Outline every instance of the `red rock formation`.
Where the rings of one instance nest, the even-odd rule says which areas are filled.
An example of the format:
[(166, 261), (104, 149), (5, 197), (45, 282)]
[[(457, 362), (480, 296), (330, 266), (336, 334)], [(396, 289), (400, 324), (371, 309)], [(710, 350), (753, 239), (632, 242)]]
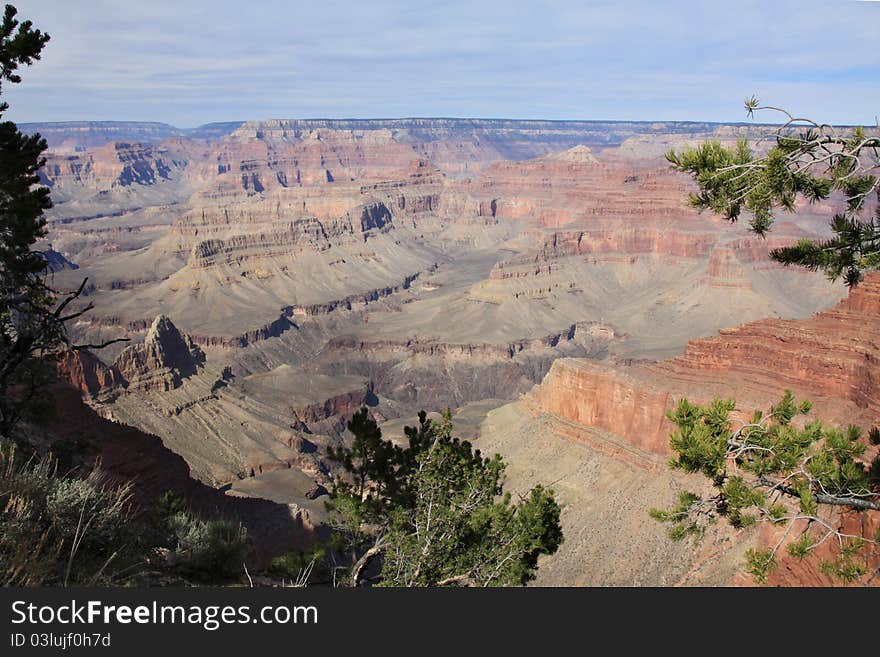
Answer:
[(125, 379), (129, 388), (168, 390), (178, 387), (182, 379), (194, 373), (204, 360), (204, 354), (188, 337), (184, 337), (167, 317), (160, 315), (153, 322), (143, 343), (128, 347), (117, 357), (114, 366)]
[(64, 352), (59, 360), (58, 365), (59, 374), (84, 395), (95, 397), (102, 393), (109, 392), (112, 388), (124, 385), (125, 381), (120, 372), (114, 367), (106, 365), (86, 349), (73, 350), (72, 349)]
[(579, 424), (598, 427), (624, 438), (645, 451), (661, 453), (666, 452), (671, 425), (664, 414), (672, 405), (672, 396), (669, 391), (645, 385), (641, 379), (630, 375), (631, 368), (622, 368), (617, 371), (587, 360), (573, 359), (561, 359), (554, 362), (543, 382), (532, 390), (530, 397), (540, 411), (554, 414)]
[(585, 147), (576, 147), (567, 151), (524, 162), (496, 162), (489, 166), (473, 184), (472, 194), (482, 197), (488, 196), (495, 200), (497, 217), (504, 219), (532, 218), (537, 226), (558, 228), (572, 223), (607, 218), (628, 222), (649, 219), (693, 219), (698, 216), (695, 211), (683, 206), (682, 201), (688, 190), (688, 181), (654, 159), (646, 164), (629, 160), (597, 159)]
[(708, 402), (715, 395), (737, 399), (739, 409), (765, 408), (778, 399), (785, 388), (792, 389), (797, 396), (813, 400), (815, 416), (832, 423), (874, 426), (880, 419), (880, 275), (871, 274), (838, 305), (807, 320), (768, 319), (721, 331), (718, 336), (690, 341), (683, 356), (651, 365), (622, 366), (615, 369), (588, 361), (565, 359), (556, 361), (542, 384), (530, 394), (538, 409), (622, 436), (641, 448), (659, 454), (667, 453), (671, 423), (664, 417), (678, 398), (685, 396), (695, 401)]
[(74, 193), (78, 190), (97, 192), (134, 185), (150, 185), (177, 177), (187, 164), (187, 155), (170, 146), (150, 145), (118, 142), (109, 144), (83, 153), (48, 153), (46, 165), (41, 171), (41, 177), (52, 189), (53, 197)]

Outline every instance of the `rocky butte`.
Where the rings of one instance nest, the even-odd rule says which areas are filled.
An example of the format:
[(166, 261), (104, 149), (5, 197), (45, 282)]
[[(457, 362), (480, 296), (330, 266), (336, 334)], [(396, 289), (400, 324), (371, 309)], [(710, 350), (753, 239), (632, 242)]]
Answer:
[(320, 493), (333, 478), (324, 448), (348, 439), (344, 421), (365, 404), (394, 436), (422, 410), (453, 409), (456, 425), (484, 450), (506, 455), (512, 488), (540, 481), (554, 486), (566, 503), (564, 549), (539, 570), (542, 584), (728, 584), (739, 570), (747, 541), (718, 530), (698, 553), (667, 541), (663, 528), (647, 521), (647, 508), (666, 504), (687, 481), (665, 470), (666, 411), (675, 395), (730, 394), (744, 404), (765, 404), (788, 386), (815, 398), (817, 412), (869, 422), (876, 413), (876, 337), (869, 330), (876, 280), (843, 301), (844, 290), (813, 273), (780, 267), (768, 259), (769, 248), (821, 233), (835, 204), (816, 204), (777, 224), (768, 241), (687, 208), (688, 180), (670, 170), (662, 155), (668, 147), (715, 137), (723, 141), (761, 134), (768, 128), (688, 123), (569, 122), (447, 119), (271, 120), (212, 125), (185, 132), (158, 124), (77, 123), (31, 126), (49, 135), (53, 149), (41, 174), (57, 201), (48, 218), (56, 287), (74, 288), (88, 276), (87, 299), (96, 306), (73, 327), (74, 338), (94, 343), (127, 336), (131, 343), (67, 355), (60, 366), (98, 415), (159, 439), (203, 486), (235, 496), (273, 500), (317, 525), (324, 516)]

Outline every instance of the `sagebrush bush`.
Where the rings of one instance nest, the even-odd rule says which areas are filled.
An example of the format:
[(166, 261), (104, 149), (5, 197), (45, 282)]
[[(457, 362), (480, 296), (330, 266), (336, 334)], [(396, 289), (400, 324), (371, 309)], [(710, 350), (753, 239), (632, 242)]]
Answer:
[(166, 571), (208, 582), (227, 580), (242, 575), (246, 534), (240, 522), (230, 519), (202, 519), (188, 510), (184, 498), (169, 492), (157, 502), (157, 513), (135, 516), (131, 502), (131, 486), (113, 484), (99, 468), (94, 468), (85, 476), (59, 475), (56, 459), (52, 456), (24, 458), (12, 442), (0, 439), (0, 586), (100, 585), (125, 584), (143, 571), (148, 564), (151, 572)]
[(141, 559), (136, 530), (131, 522), (130, 487), (112, 485), (96, 467), (84, 478), (59, 475), (52, 455), (23, 460), (10, 441), (0, 441), (0, 584), (29, 586), (110, 583), (120, 570)]
[(203, 520), (188, 512), (179, 512), (168, 517), (167, 522), (174, 544), (167, 558), (168, 565), (184, 574), (204, 580), (213, 580), (219, 578), (229, 578), (242, 575), (246, 532), (239, 521), (224, 518)]

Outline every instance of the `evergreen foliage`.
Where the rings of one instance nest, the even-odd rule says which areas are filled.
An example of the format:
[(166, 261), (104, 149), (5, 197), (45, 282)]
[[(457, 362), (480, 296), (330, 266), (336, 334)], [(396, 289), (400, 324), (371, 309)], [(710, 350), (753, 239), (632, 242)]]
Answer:
[(432, 586), (455, 585), (489, 586), (522, 585), (534, 576), (539, 555), (556, 552), (563, 539), (559, 518), (560, 510), (552, 491), (538, 485), (518, 501), (503, 491), (505, 465), (499, 454), (487, 459), (467, 441), (454, 437), (450, 412), (439, 423), (428, 419), (423, 411), (419, 416), (419, 426), (404, 429), (409, 445), (404, 448), (382, 439), (381, 432), (365, 407), (347, 424), (354, 437), (352, 446), (328, 450), (328, 457), (341, 465), (347, 477), (338, 479), (328, 506), (334, 531), (334, 548), (350, 554), (349, 582), (357, 587), (366, 577), (367, 570), (380, 562), (380, 571), (371, 577), (381, 586)]
[(309, 550), (289, 552), (274, 558), (271, 562), (268, 571), (269, 575), (283, 579), (281, 584), (286, 584), (288, 579), (292, 586), (306, 586), (312, 584), (330, 584), (332, 575), (328, 565), (329, 559), (328, 548), (323, 545), (317, 545)]
[(694, 148), (668, 152), (666, 156), (674, 169), (690, 174), (698, 184), (699, 191), (690, 195), (690, 205), (702, 210), (708, 209), (735, 223), (744, 213), (750, 215), (750, 229), (762, 237), (771, 229), (776, 209), (794, 213), (798, 196), (812, 202), (826, 199), (836, 192), (845, 200), (845, 209), (833, 217), (830, 226), (834, 236), (823, 240), (803, 239), (792, 245), (772, 250), (771, 257), (782, 264), (802, 266), (814, 271), (821, 270), (832, 280), (842, 279), (848, 287), (858, 284), (865, 271), (880, 269), (880, 188), (877, 181), (880, 170), (880, 137), (859, 127), (843, 132), (807, 119), (797, 118), (778, 108), (760, 106), (757, 97), (746, 100), (746, 108), (750, 116), (757, 110), (774, 110), (783, 113), (787, 119), (775, 132), (773, 145), (763, 154), (758, 155), (744, 139), (732, 147), (725, 147), (717, 141), (711, 141)]
[[(674, 541), (690, 537), (698, 541), (717, 518), (722, 518), (738, 529), (763, 521), (788, 528), (780, 541), (771, 548), (750, 550), (747, 554), (747, 569), (760, 584), (777, 565), (777, 553), (793, 530), (802, 532), (785, 547), (790, 556), (803, 560), (827, 540), (836, 544), (836, 558), (821, 562), (822, 570), (846, 582), (857, 580), (867, 573), (867, 564), (880, 555), (878, 538), (844, 534), (829, 513), (832, 506), (862, 513), (880, 513), (880, 453), (866, 461), (867, 444), (861, 431), (853, 425), (843, 429), (826, 426), (816, 420), (795, 421), (811, 412), (809, 401), (798, 402), (788, 390), (767, 415), (757, 410), (746, 423), (730, 419), (736, 403), (718, 398), (706, 407), (681, 399), (668, 417), (677, 427), (669, 439), (674, 455), (669, 464), (674, 469), (701, 474), (710, 480), (715, 494), (705, 498), (690, 492), (682, 493), (677, 504), (669, 509), (652, 509), (650, 515), (656, 520), (670, 524), (669, 535)], [(878, 431), (871, 430), (869, 437), (872, 442)]]
[(184, 497), (172, 491), (166, 491), (158, 500), (152, 514), (143, 529), (149, 534), (148, 542), (165, 556), (160, 559), (153, 554), (149, 555), (151, 563), (161, 569), (187, 577), (206, 582), (224, 581), (240, 576), (242, 572), (245, 553), (246, 530), (238, 520), (231, 518), (202, 518), (191, 511)]
[(13, 442), (0, 439), (0, 586), (104, 586), (136, 583), (149, 573), (176, 581), (182, 576), (208, 582), (220, 582), (241, 576), (246, 533), (238, 521), (224, 518), (200, 518), (189, 510), (183, 497), (170, 492), (161, 497), (153, 514), (138, 513), (133, 503), (131, 485), (114, 483), (97, 466), (82, 473), (60, 473), (56, 459), (50, 454), (25, 456)]
[(179, 512), (166, 519), (171, 535), (170, 551), (166, 558), (166, 564), (172, 571), (207, 582), (216, 582), (239, 577), (243, 569), (246, 532), (240, 521), (227, 518), (217, 518), (203, 519), (190, 512)]
[[(51, 314), (56, 295), (44, 283), (46, 264), (42, 254), (31, 249), (37, 240), (45, 236), (43, 212), (52, 206), (48, 188), (40, 187), (37, 172), (45, 162), (42, 154), (47, 148), (46, 142), (37, 135), (25, 136), (12, 121), (0, 121), (0, 435), (8, 435), (47, 376), (41, 362), (44, 351), (50, 350), (62, 340), (63, 325), (47, 320)], [(0, 25), (0, 94), (4, 82), (16, 84), (22, 80), (16, 71), (38, 59), (50, 36), (33, 28), (31, 21), (18, 22), (17, 11), (12, 5), (6, 5)], [(0, 102), (0, 119), (9, 106), (6, 102)]]

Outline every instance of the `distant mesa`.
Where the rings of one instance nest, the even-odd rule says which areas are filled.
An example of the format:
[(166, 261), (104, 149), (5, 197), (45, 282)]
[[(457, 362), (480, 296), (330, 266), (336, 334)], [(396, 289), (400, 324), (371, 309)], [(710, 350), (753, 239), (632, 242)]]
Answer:
[(541, 158), (542, 160), (549, 161), (576, 163), (597, 163), (598, 161), (590, 148), (584, 145), (578, 145), (567, 150), (555, 153), (551, 153)]
[(27, 134), (41, 133), (52, 149), (88, 149), (118, 141), (125, 142), (157, 143), (164, 140), (184, 138), (213, 142), (224, 138), (247, 125), (256, 130), (283, 130), (289, 133), (306, 133), (324, 130), (371, 131), (387, 130), (398, 140), (406, 143), (452, 145), (456, 150), (479, 141), (478, 151), (489, 149), (502, 159), (527, 159), (584, 144), (590, 147), (615, 147), (635, 135), (691, 135), (695, 133), (712, 133), (719, 125), (706, 122), (673, 122), (667, 123), (604, 121), (554, 121), (507, 119), (429, 118), (404, 118), (400, 119), (279, 119), (209, 123), (190, 129), (182, 129), (164, 123), (125, 121), (84, 121), (21, 123), (18, 128)]
[(153, 122), (119, 121), (71, 121), (61, 122), (19, 123), (18, 128), (25, 134), (39, 134), (46, 139), (50, 148), (55, 149), (82, 150), (102, 146), (115, 142), (157, 143), (165, 139), (180, 138), (215, 140), (227, 136), (240, 126), (242, 122), (209, 123), (190, 129), (180, 129), (165, 123)]

